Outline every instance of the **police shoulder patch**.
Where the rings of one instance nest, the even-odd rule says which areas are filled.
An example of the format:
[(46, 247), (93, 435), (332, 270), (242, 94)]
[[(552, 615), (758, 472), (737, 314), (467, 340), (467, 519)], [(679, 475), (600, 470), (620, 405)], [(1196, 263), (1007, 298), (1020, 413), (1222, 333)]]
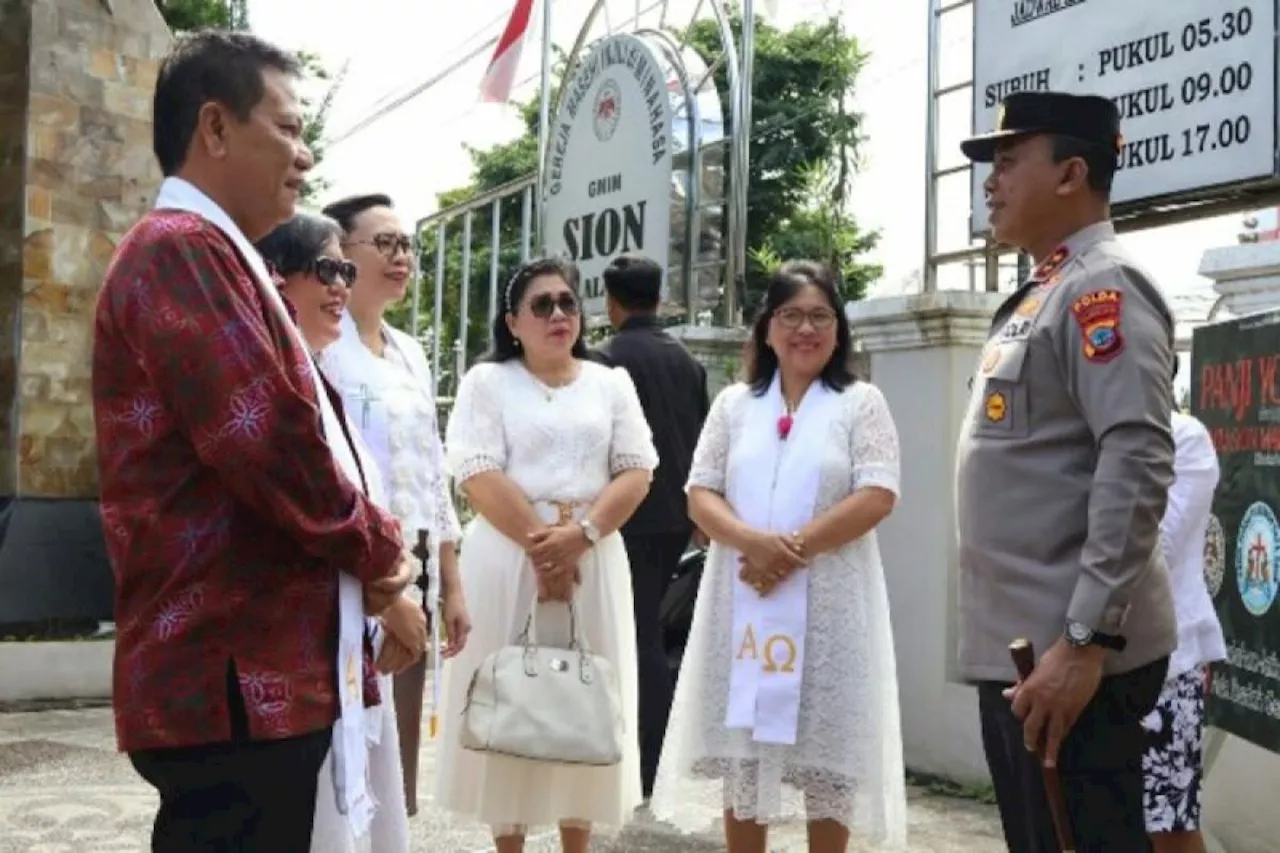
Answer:
[(1100, 289), (1086, 293), (1073, 301), (1071, 311), (1083, 336), (1083, 350), (1086, 360), (1096, 363), (1108, 363), (1125, 349), (1125, 342), (1121, 329), (1123, 294), (1117, 289)]

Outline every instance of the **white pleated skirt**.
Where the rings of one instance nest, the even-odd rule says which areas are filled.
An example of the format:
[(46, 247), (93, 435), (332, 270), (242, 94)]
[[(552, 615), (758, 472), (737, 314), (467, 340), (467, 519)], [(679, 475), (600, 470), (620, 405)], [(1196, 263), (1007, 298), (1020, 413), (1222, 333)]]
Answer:
[[(473, 627), (465, 651), (444, 666), (436, 780), (436, 804), (449, 811), (495, 827), (545, 828), (565, 821), (582, 821), (603, 827), (619, 827), (626, 823), (642, 800), (637, 734), (638, 691), (634, 621), (628, 561), (621, 537), (615, 533), (602, 539), (580, 562), (582, 582), (577, 591), (576, 606), (582, 633), (590, 649), (610, 661), (618, 675), (626, 732), (622, 762), (612, 767), (560, 766), (470, 751), (460, 747), (461, 716), (473, 673), (490, 654), (511, 643), (521, 631), (536, 596), (536, 581), (523, 549), (479, 516), (467, 526), (460, 559), (460, 574)], [(568, 608), (559, 602), (539, 605), (537, 628), (539, 642), (564, 647), (569, 636)]]

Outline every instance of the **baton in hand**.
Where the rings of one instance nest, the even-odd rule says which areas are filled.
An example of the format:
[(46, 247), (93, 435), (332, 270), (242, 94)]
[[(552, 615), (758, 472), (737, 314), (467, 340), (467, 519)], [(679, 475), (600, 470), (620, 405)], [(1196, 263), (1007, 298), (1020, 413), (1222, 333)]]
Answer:
[(439, 596), (437, 588), (439, 582), (430, 575), (430, 562), (429, 535), (427, 530), (419, 530), (417, 547), (415, 553), (423, 563), (420, 584), (423, 591), (423, 602), (429, 621), (432, 674), (431, 680), (432, 688), (431, 711), (428, 722), (430, 739), (437, 736), (440, 704), (441, 676), (441, 638)]
[[(1044, 786), (1061, 853), (1074, 853), (1076, 847), (1073, 834), (1057, 768), (1046, 766), (1041, 762)], [(1034, 647), (1028, 639), (1019, 639), (1010, 644), (1009, 650), (1020, 679), (1024, 682), (1031, 676), (1035, 665)], [(1039, 746), (1036, 754), (1042, 758)]]

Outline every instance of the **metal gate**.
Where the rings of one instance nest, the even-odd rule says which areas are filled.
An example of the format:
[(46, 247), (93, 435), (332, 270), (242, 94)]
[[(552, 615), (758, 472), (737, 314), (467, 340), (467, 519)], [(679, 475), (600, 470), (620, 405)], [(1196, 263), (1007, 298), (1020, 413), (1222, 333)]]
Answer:
[[(740, 324), (742, 276), (746, 267), (746, 193), (750, 154), (750, 88), (755, 18), (752, 0), (743, 1), (741, 39), (735, 37), (726, 6), (719, 0), (699, 0), (681, 36), (672, 36), (667, 21), (668, 0), (637, 7), (633, 25), (645, 14), (658, 13), (658, 27), (627, 30), (648, 42), (670, 71), (669, 89), (684, 150), (672, 170), (680, 179), (673, 188), (676, 238), (683, 248), (669, 275), (682, 281), (682, 312), (689, 325)], [(527, 260), (543, 247), (541, 191), (537, 174), (528, 174), (417, 221), (414, 228), (416, 262), (411, 292), (411, 333), (429, 347), (437, 395), (446, 406), (481, 337), (488, 342), (488, 323), (498, 308), (503, 276), (517, 263)], [(687, 40), (688, 31), (706, 12), (715, 23), (724, 49), (718, 57), (701, 57)], [(596, 0), (578, 32), (563, 79), (569, 79), (591, 46), (587, 43), (598, 17), (607, 10), (608, 0)], [(715, 138), (706, 132), (708, 105), (720, 110), (714, 77), (723, 68), (728, 81), (728, 127)], [(444, 318), (452, 300), (458, 316), (457, 334), (447, 335)], [(431, 289), (430, 329), (423, 329), (423, 300), (429, 281)], [(489, 279), (484, 305), (473, 304), (484, 291), (475, 288), (477, 272)], [(715, 319), (709, 306), (713, 297), (721, 315)], [(602, 37), (619, 32), (606, 23)], [(477, 309), (485, 313), (479, 325)], [(553, 116), (558, 104), (549, 106)]]

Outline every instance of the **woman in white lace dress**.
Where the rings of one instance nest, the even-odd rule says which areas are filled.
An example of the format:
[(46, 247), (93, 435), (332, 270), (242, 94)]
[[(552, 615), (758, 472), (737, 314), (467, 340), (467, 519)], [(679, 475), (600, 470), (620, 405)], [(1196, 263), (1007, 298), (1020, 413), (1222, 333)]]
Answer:
[[(430, 587), (432, 599), (426, 606), (439, 621), (447, 657), (465, 645), (470, 625), (458, 578), (455, 545), (461, 534), (447, 480), (438, 425), (434, 378), (421, 344), (409, 335), (394, 328), (383, 318), (390, 306), (404, 299), (411, 269), (412, 242), (389, 196), (377, 194), (343, 198), (323, 209), (343, 229), (342, 246), (358, 271), (341, 322), (341, 337), (321, 353), (318, 362), (343, 397), (349, 417), (356, 424), (387, 484), (389, 508), (402, 525), (406, 542), (412, 548), (425, 530), (429, 545), (427, 576), (407, 594), (423, 605), (423, 587)], [(435, 649), (394, 677), (394, 696), (404, 782), (404, 803), (410, 817), (418, 812), (418, 765), (427, 668), (438, 663)], [(440, 711), (432, 702), (431, 713), (434, 720)]]
[(722, 816), (729, 853), (764, 853), (769, 824), (802, 815), (807, 821), (811, 853), (843, 853), (852, 831), (893, 848), (905, 845), (905, 787), (894, 654), (886, 587), (874, 529), (892, 510), (898, 494), (899, 468), (897, 431), (881, 391), (849, 373), (850, 334), (831, 277), (820, 264), (788, 263), (773, 277), (754, 329), (746, 366), (747, 383), (729, 386), (714, 401), (695, 453), (689, 480), (690, 516), (713, 539), (683, 662), (652, 805), (657, 817), (695, 831)]
[(474, 625), (467, 647), (445, 667), (442, 725), (436, 771), (438, 804), (492, 826), (498, 853), (519, 853), (529, 827), (559, 825), (564, 853), (586, 853), (592, 824), (621, 826), (641, 800), (639, 760), (635, 737), (625, 738), (623, 761), (613, 767), (576, 767), (545, 764), (464, 750), (458, 740), (466, 694), (474, 672), (488, 655), (512, 643), (538, 600), (537, 639), (555, 645), (568, 641), (567, 599), (573, 598), (582, 632), (590, 648), (611, 662), (617, 673), (627, 732), (636, 732), (637, 694), (636, 654), (628, 561), (618, 529), (646, 495), (657, 455), (629, 374), (587, 361), (574, 268), (556, 260), (536, 260), (522, 266), (511, 279), (493, 328), (494, 352), (464, 376), (446, 430), (446, 462), (477, 514), (464, 533), (459, 571)]

